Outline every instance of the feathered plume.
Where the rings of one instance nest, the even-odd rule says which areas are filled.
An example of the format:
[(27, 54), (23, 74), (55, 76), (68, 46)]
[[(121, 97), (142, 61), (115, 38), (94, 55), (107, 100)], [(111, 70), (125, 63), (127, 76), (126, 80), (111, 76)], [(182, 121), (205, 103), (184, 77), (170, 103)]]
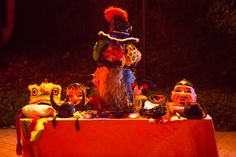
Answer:
[(104, 12), (105, 16), (105, 19), (109, 22), (111, 22), (112, 21), (114, 16), (116, 15), (120, 15), (125, 21), (128, 21), (128, 15), (126, 11), (121, 9), (121, 8), (110, 6), (112, 7), (107, 8)]

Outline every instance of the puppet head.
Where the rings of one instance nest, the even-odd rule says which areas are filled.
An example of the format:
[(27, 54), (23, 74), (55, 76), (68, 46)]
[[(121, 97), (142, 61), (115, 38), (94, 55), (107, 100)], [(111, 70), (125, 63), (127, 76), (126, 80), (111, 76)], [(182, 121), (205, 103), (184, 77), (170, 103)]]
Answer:
[(47, 79), (46, 79), (38, 86), (37, 84), (29, 85), (28, 88), (30, 91), (30, 99), (29, 104), (46, 104), (50, 105), (50, 94), (52, 90), (54, 93), (55, 101), (60, 102), (61, 93), (61, 89), (62, 89), (60, 85), (55, 84), (51, 83), (48, 83)]
[(22, 109), (22, 113), (27, 117), (33, 118), (38, 116), (43, 117), (53, 116), (54, 115), (54, 111), (51, 105), (50, 98), (50, 93), (52, 92), (55, 96), (55, 100), (56, 102), (60, 102), (61, 92), (61, 87), (62, 86), (51, 83), (48, 83), (46, 78), (44, 82), (43, 82), (38, 86), (37, 84), (29, 85), (28, 87), (30, 91), (30, 99), (29, 104), (24, 106)]
[(85, 86), (79, 83), (73, 83), (69, 85), (66, 90), (66, 94), (68, 98), (71, 103), (76, 105), (80, 103), (86, 95), (86, 90), (87, 90)]
[(171, 98), (173, 102), (177, 105), (181, 105), (180, 106), (185, 104), (186, 103), (192, 103), (196, 102), (197, 96), (193, 87), (193, 84), (189, 81), (185, 79), (184, 79), (180, 81), (176, 83), (176, 84), (173, 91), (172, 92)]
[(61, 103), (56, 103), (54, 99), (54, 92), (52, 91), (50, 95), (50, 99), (52, 106), (57, 112), (57, 116), (60, 117), (66, 118), (67, 117), (73, 117), (73, 114), (77, 111), (82, 110), (86, 110), (85, 102), (86, 88), (85, 86), (79, 83), (73, 83), (69, 85), (66, 90), (66, 98), (65, 100), (60, 102)]

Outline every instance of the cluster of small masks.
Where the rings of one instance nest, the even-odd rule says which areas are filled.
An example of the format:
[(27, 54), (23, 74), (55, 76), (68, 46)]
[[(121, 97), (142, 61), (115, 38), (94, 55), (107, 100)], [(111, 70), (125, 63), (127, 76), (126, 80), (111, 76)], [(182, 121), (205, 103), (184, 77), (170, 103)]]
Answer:
[(79, 83), (73, 83), (69, 85), (66, 89), (66, 97), (62, 102), (61, 99), (61, 93), (62, 89), (60, 85), (49, 83), (46, 80), (39, 85), (36, 84), (30, 85), (28, 87), (30, 91), (30, 99), (29, 104), (24, 106), (22, 109), (23, 114), (27, 117), (28, 117), (32, 118), (37, 116), (44, 117), (60, 117), (62, 118), (73, 117), (75, 112), (80, 111), (84, 111), (92, 109), (91, 108), (91, 107), (86, 105), (86, 91), (87, 89), (83, 84)]
[(38, 117), (52, 117), (67, 118), (71, 117), (80, 118), (102, 118), (106, 117), (115, 118), (122, 117), (132, 110), (120, 111), (106, 111), (101, 108), (101, 111), (93, 110), (93, 104), (89, 103), (89, 99), (87, 96), (87, 87), (80, 83), (73, 83), (69, 85), (66, 89), (66, 98), (61, 101), (61, 95), (62, 89), (60, 85), (49, 83), (46, 80), (39, 85), (36, 84), (30, 85), (28, 87), (30, 91), (30, 99), (29, 104), (25, 105), (22, 109), (22, 113), (27, 117), (31, 118)]

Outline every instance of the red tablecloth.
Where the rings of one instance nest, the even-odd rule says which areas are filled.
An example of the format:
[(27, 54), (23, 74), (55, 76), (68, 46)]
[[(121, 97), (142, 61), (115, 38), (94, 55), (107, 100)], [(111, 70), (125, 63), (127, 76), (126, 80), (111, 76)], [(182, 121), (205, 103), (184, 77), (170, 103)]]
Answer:
[[(75, 120), (73, 119), (57, 120), (57, 125), (54, 129), (50, 120), (44, 124), (45, 128), (41, 133), (39, 138), (37, 141), (31, 142), (24, 136), (22, 137), (23, 145), (23, 156), (26, 157), (30, 156), (51, 157), (100, 157), (98, 156), (107, 157), (156, 157), (218, 157), (218, 152), (216, 144), (214, 128), (213, 125), (212, 120), (189, 120), (177, 121), (161, 124), (155, 124), (151, 123), (146, 119), (138, 119), (134, 120), (124, 119), (106, 120), (108, 119), (90, 120), (79, 120), (80, 131), (76, 131), (75, 126)], [(22, 126), (25, 120), (21, 119), (21, 126)], [(23, 133), (25, 132), (21, 127)]]

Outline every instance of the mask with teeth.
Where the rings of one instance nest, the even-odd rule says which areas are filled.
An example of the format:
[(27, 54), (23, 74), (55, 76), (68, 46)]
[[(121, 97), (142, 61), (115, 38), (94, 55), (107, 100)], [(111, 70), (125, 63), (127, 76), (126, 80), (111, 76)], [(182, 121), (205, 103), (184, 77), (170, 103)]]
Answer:
[(173, 91), (172, 92), (171, 98), (175, 105), (178, 106), (183, 106), (187, 103), (192, 103), (196, 102), (197, 96), (193, 87), (192, 83), (189, 81), (185, 79), (182, 80), (176, 84)]

